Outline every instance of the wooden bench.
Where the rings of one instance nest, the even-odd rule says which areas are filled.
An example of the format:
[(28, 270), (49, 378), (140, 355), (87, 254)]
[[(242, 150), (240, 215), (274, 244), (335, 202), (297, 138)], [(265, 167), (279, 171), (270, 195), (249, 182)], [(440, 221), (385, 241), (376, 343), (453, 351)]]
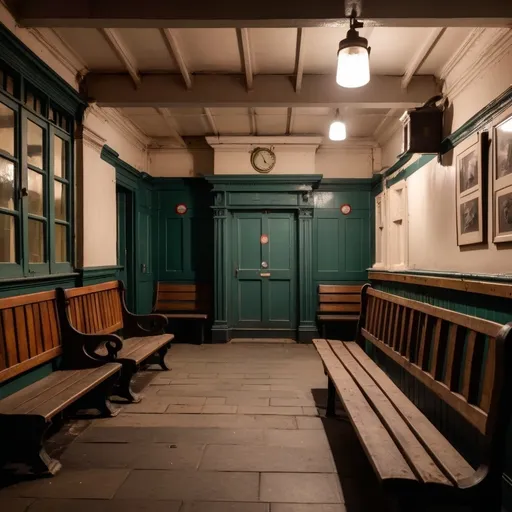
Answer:
[(170, 320), (174, 319), (181, 320), (191, 320), (199, 322), (201, 331), (201, 342), (204, 342), (204, 329), (210, 309), (211, 300), (209, 287), (205, 285), (193, 283), (189, 284), (158, 282), (156, 290), (156, 301), (153, 310), (156, 313), (162, 314)]
[(357, 322), (361, 307), (360, 296), (362, 285), (318, 285), (318, 304), (317, 317), (318, 321), (321, 326), (322, 336), (326, 337), (326, 323), (331, 322)]
[[(512, 401), (510, 395), (512, 380), (512, 323), (503, 325), (375, 290), (366, 284), (362, 292), (362, 309), (356, 342), (313, 340), (328, 375), (328, 415), (334, 414), (335, 397), (337, 393), (369, 459), (380, 481), (397, 496), (403, 510), (420, 510), (431, 502), (467, 504), (476, 512), (497, 512), (501, 510), (501, 481), (504, 468), (506, 439)], [(480, 466), (475, 470), (467, 461), (360, 347), (366, 341), (434, 394), (440, 402), (457, 412), (456, 416), (482, 440), (484, 449)]]
[[(76, 350), (83, 350), (79, 347), (85, 347), (88, 357), (95, 359), (109, 356), (122, 364), (121, 376), (115, 391), (117, 395), (131, 402), (139, 402), (141, 397), (131, 391), (131, 378), (140, 365), (155, 355), (159, 356), (158, 362), (163, 370), (168, 370), (164, 359), (174, 335), (165, 333), (167, 319), (161, 315), (136, 315), (129, 312), (126, 306), (124, 285), (120, 280), (95, 285), (64, 290), (58, 289), (59, 297), (62, 304), (62, 324), (67, 342)], [(120, 344), (115, 354), (109, 354), (108, 349), (98, 350), (98, 343), (107, 336), (114, 343)]]
[(58, 366), (58, 370), (30, 385), (0, 400), (0, 457), (6, 461), (28, 463), (36, 474), (55, 475), (61, 467), (60, 462), (49, 457), (44, 447), (44, 437), (54, 418), (66, 408), (88, 394), (89, 404), (95, 407), (105, 416), (114, 416), (119, 410), (112, 409), (108, 398), (121, 367), (120, 363), (89, 360), (81, 356), (79, 349), (70, 358), (63, 343), (56, 304), (56, 292), (53, 291), (0, 299), (0, 384), (51, 361)]

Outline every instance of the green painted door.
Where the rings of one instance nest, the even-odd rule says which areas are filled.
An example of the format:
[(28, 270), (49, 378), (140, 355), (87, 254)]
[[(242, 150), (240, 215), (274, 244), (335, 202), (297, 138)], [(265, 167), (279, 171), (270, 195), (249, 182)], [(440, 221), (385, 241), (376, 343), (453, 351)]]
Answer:
[[(296, 329), (297, 305), (296, 282), (296, 260), (297, 256), (296, 239), (296, 220), (294, 212), (252, 212), (235, 212), (233, 216), (234, 254), (233, 303), (234, 327), (241, 329)], [(262, 239), (266, 235), (268, 243), (262, 243)]]
[(117, 264), (119, 268), (117, 273), (118, 279), (122, 280), (127, 288), (127, 305), (133, 312), (134, 300), (133, 259), (133, 238), (132, 234), (133, 218), (133, 193), (123, 187), (117, 186)]

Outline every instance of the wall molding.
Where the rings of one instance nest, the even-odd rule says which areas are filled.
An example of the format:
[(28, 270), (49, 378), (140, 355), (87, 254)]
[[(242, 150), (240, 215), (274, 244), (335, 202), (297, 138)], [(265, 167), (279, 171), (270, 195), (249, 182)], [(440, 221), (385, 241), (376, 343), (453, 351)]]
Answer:
[(380, 270), (376, 271), (369, 269), (369, 280), (385, 281), (447, 289), (493, 296), (510, 299), (512, 299), (512, 274), (506, 275), (470, 274), (428, 271), (404, 271), (399, 273)]
[(95, 150), (99, 154), (101, 154), (102, 150), (106, 143), (106, 139), (105, 139), (95, 132), (82, 124), (79, 126), (77, 131), (75, 135), (75, 141), (79, 141), (82, 140), (83, 144), (90, 147)]
[(26, 78), (35, 86), (45, 92), (53, 100), (76, 119), (81, 119), (87, 103), (78, 92), (43, 61), (29, 48), (16, 37), (4, 24), (0, 23), (0, 47), (2, 48), (1, 57), (9, 66)]
[(84, 267), (83, 268), (77, 269), (80, 274), (81, 285), (84, 286), (87, 284), (92, 284), (97, 282), (101, 282), (111, 280), (116, 280), (118, 271), (124, 267), (117, 265), (112, 265), (108, 266)]

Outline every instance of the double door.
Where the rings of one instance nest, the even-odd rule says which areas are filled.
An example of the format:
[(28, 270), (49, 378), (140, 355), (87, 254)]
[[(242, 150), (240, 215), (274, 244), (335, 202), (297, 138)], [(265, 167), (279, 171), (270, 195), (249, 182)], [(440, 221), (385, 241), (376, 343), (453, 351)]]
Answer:
[(290, 330), (296, 328), (297, 310), (297, 269), (296, 218), (294, 212), (278, 211), (244, 211), (233, 213), (233, 276), (232, 287), (234, 327), (238, 329), (249, 329)]

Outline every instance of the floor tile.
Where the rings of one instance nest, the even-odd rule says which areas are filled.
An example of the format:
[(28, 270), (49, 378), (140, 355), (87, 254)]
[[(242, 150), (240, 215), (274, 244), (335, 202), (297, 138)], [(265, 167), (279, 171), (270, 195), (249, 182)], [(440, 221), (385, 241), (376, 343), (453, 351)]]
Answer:
[(176, 471), (157, 471), (135, 470), (130, 475), (124, 484), (116, 494), (116, 498), (149, 500), (162, 499), (190, 501), (246, 501), (253, 502), (258, 501), (259, 487), (259, 474), (255, 473)]
[(225, 397), (226, 405), (236, 405), (257, 406), (269, 406), (270, 398), (249, 397), (237, 396)]
[(265, 503), (221, 502), (185, 502), (180, 512), (269, 512), (269, 504)]
[(317, 504), (277, 503), (271, 503), (271, 512), (351, 512), (342, 504)]
[(330, 451), (330, 447), (328, 439), (324, 431), (319, 429), (313, 430), (278, 430), (268, 429), (263, 432), (265, 443), (270, 446), (277, 446), (300, 447), (321, 449)]
[(212, 397), (206, 399), (205, 405), (226, 405), (226, 398), (224, 397)]
[(302, 406), (303, 414), (306, 416), (319, 416), (319, 411), (317, 407), (308, 407), (304, 406), (303, 408)]
[(299, 429), (323, 429), (323, 424), (321, 418), (310, 417), (304, 416), (299, 416), (295, 419), (297, 419), (297, 424)]
[(204, 405), (201, 411), (204, 414), (233, 414), (237, 413), (237, 406), (233, 405), (210, 405), (206, 404), (208, 405)]
[(6, 512), (25, 512), (28, 508), (34, 501), (34, 499), (28, 498), (13, 498), (3, 499), (2, 500), (0, 496), (0, 508)]
[(168, 401), (160, 400), (148, 397), (145, 397), (140, 403), (123, 405), (123, 411), (133, 413), (164, 413), (169, 405)]
[(171, 414), (200, 414), (203, 406), (197, 405), (192, 405), (186, 404), (180, 405), (172, 404), (167, 407), (165, 412)]
[(59, 474), (52, 478), (35, 480), (21, 483), (0, 491), (0, 502), (5, 497), (63, 498), (104, 499), (111, 499), (130, 473), (127, 469), (93, 469), (77, 470), (64, 468)]
[(206, 447), (199, 469), (207, 471), (246, 471), (269, 472), (294, 472), (317, 473), (327, 473), (335, 471), (335, 468), (332, 457), (328, 449), (320, 450), (316, 448), (307, 448), (272, 446), (241, 446), (211, 445)]
[[(117, 512), (121, 511), (126, 512), (179, 512), (182, 505), (182, 501), (130, 500), (94, 500), (96, 501), (78, 499), (72, 500), (47, 499), (38, 501), (31, 506), (30, 512)], [(5, 512), (13, 512), (8, 509)]]
[(341, 494), (339, 481), (337, 475), (333, 474), (309, 473), (261, 473), (261, 481), (260, 500), (266, 502), (303, 503), (339, 503), (343, 502)]
[(270, 398), (270, 406), (314, 406), (315, 402), (313, 398), (307, 398)]
[(272, 415), (288, 415), (293, 416), (302, 415), (302, 407), (281, 407), (263, 406), (241, 405), (238, 409), (238, 414), (254, 414), (263, 415), (267, 414)]

